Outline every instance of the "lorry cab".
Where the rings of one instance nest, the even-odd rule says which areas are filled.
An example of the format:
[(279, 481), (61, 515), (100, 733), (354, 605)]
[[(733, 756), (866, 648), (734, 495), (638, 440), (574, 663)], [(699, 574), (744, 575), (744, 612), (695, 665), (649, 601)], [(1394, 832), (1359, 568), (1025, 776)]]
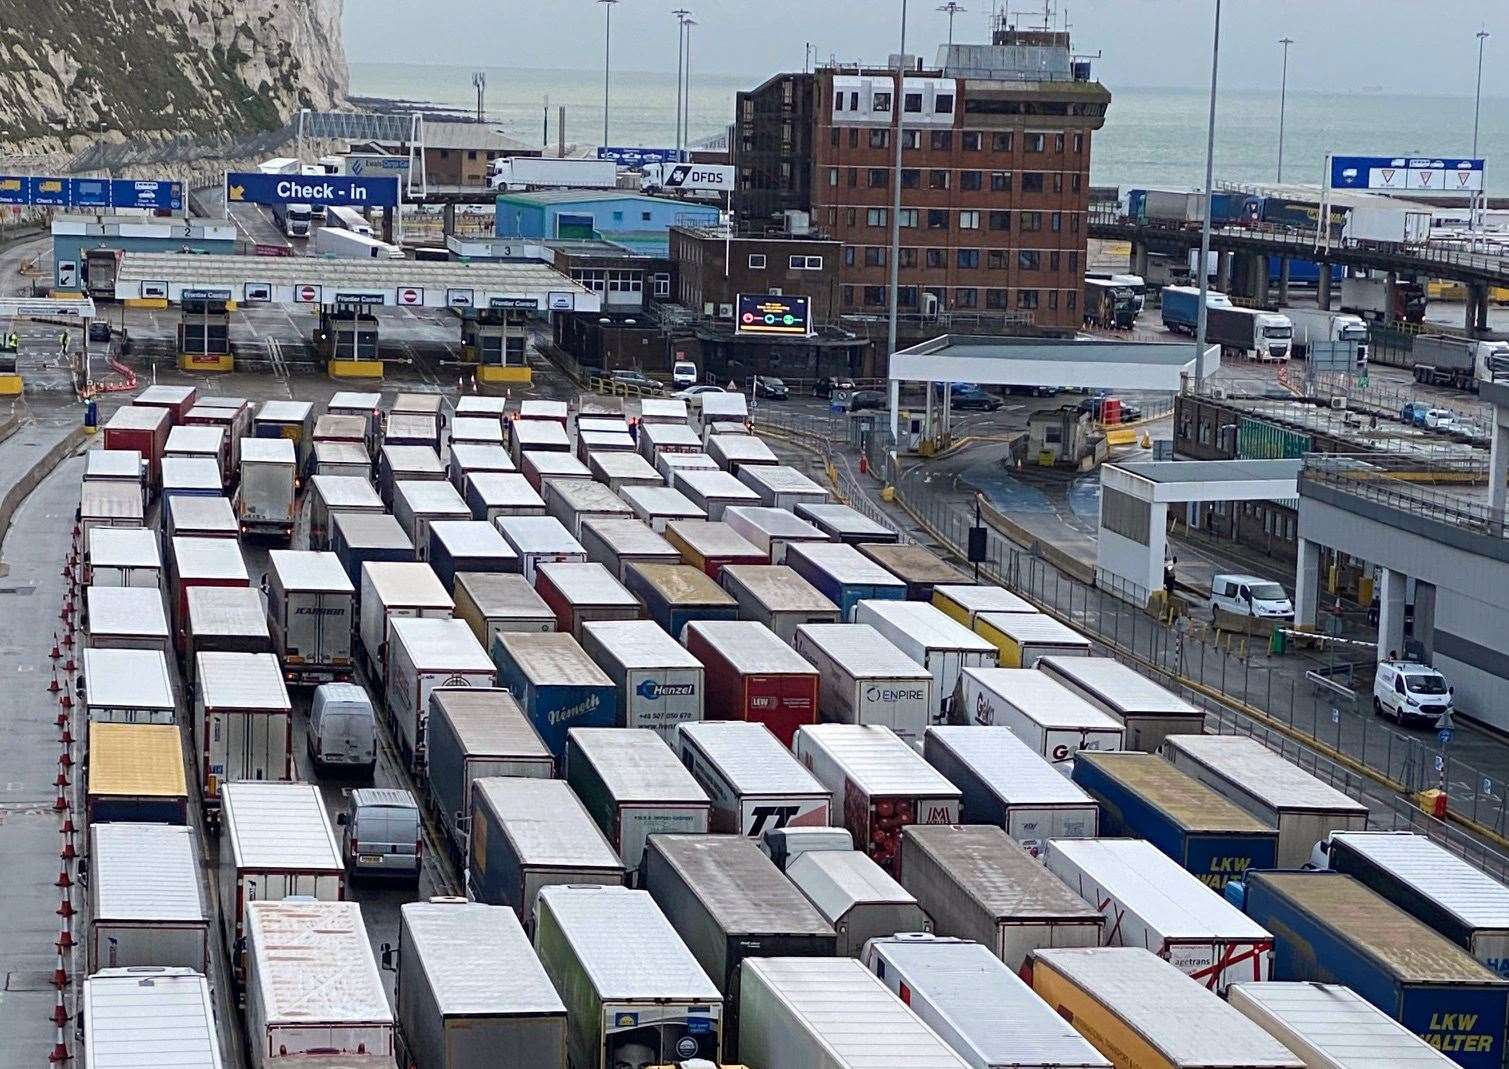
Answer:
[(1448, 685), (1443, 675), (1428, 665), (1407, 661), (1381, 661), (1377, 667), (1373, 689), (1373, 702), (1375, 713), (1392, 718), (1403, 726), (1416, 725), (1435, 727), (1453, 711), (1454, 688)]
[(337, 823), (343, 830), (342, 853), (349, 879), (367, 875), (391, 876), (418, 881), (422, 866), (422, 829), (419, 809), (410, 792), (399, 788), (358, 788), (349, 792), (349, 809), (337, 815)]
[(1286, 316), (1278, 313), (1261, 312), (1257, 314), (1256, 348), (1261, 360), (1286, 361), (1290, 359), (1294, 333), (1292, 321)]
[(1292, 620), (1294, 613), (1292, 601), (1280, 584), (1251, 575), (1227, 575), (1213, 575), (1211, 587), (1212, 614), (1223, 612), (1242, 617), (1257, 619)]
[(318, 769), (337, 767), (357, 769), (370, 776), (376, 764), (376, 726), (373, 706), (364, 688), (356, 683), (327, 683), (317, 687), (313, 693), (307, 737), (309, 755)]

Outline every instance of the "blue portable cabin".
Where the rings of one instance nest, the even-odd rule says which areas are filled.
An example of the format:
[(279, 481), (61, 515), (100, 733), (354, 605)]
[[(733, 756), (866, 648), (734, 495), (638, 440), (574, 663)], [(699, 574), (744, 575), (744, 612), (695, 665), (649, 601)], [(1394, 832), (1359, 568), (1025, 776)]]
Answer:
[(633, 561), (624, 568), (624, 587), (644, 605), (646, 618), (656, 622), (678, 641), (687, 623), (694, 621), (738, 620), (739, 603), (702, 570), (687, 564), (665, 564)]
[(429, 526), (428, 561), (447, 591), (453, 590), (456, 572), (520, 572), (519, 556), (494, 525), (483, 520), (435, 520)]
[(571, 635), (558, 632), (499, 632), (493, 640), (492, 657), (498, 672), (498, 683), (511, 692), (558, 763), (564, 759), (567, 731), (574, 727), (612, 727), (617, 725), (617, 687)]
[(1506, 1024), (1509, 1020), (1509, 984), (1450, 941), (1346, 874), (1323, 870), (1251, 871), (1243, 881), (1243, 911), (1275, 936), (1272, 980), (1344, 984), (1466, 1069), (1497, 1069), (1502, 1063)]
[(618, 190), (557, 189), (499, 194), (496, 200), (496, 237), (542, 240), (604, 240), (627, 247), (636, 254), (665, 257), (668, 253), (671, 226), (717, 226), (720, 214), (717, 206)]
[(788, 544), (785, 563), (839, 607), (841, 620), (852, 622), (854, 606), (861, 600), (905, 600), (907, 587), (905, 583), (851, 545), (840, 543), (811, 542)]

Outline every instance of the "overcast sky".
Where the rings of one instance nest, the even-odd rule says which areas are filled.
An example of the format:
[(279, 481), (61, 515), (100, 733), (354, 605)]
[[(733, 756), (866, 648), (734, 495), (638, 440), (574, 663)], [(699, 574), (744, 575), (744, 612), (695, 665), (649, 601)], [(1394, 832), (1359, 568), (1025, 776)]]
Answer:
[[(1502, 0), (1235, 0), (1224, 5), (1221, 85), (1232, 88), (1277, 86), (1281, 35), (1296, 39), (1290, 54), (1290, 87), (1345, 90), (1379, 87), (1405, 93), (1471, 95), (1476, 71), (1476, 30), (1490, 30), (1483, 81), (1485, 95), (1509, 95), (1509, 6)], [(779, 69), (800, 69), (808, 41), (820, 58), (880, 60), (897, 47), (900, 0), (622, 0), (613, 8), (615, 68), (675, 71), (677, 35), (670, 11), (680, 5), (693, 10), (699, 65), (706, 71), (715, 60), (726, 72), (757, 78)], [(600, 65), (603, 8), (592, 0), (512, 0), (489, 6), (470, 0), (346, 0), (346, 44), (350, 60), (588, 69)], [(1095, 72), (1108, 86), (1197, 86), (1207, 84), (1213, 0), (1070, 0), (1054, 8), (1067, 11), (1076, 50), (1103, 53)], [(946, 36), (947, 18), (935, 10), (942, 0), (912, 0), (907, 48), (930, 58)], [(955, 16), (955, 40), (984, 40), (992, 0), (962, 0), (968, 12)], [(1029, 0), (1011, 9), (1042, 10)]]

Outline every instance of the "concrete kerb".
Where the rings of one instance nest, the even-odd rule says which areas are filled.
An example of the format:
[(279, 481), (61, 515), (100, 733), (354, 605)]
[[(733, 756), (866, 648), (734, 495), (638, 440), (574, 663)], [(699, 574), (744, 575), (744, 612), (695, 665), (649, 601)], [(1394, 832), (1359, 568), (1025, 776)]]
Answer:
[[(16, 480), (0, 499), (0, 551), (3, 551), (3, 545), (15, 512), (26, 498), (55, 468), (84, 442), (87, 434), (81, 425), (73, 429), (34, 463), (29, 469)], [(2, 557), (0, 559), (0, 570), (5, 567)]]

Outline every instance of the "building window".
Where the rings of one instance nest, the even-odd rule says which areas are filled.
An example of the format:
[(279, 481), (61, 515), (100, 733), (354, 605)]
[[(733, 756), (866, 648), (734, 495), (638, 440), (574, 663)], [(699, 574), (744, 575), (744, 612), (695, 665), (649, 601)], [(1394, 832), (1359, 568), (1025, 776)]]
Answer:
[(889, 144), (889, 129), (871, 129), (869, 132), (869, 147), (873, 149), (881, 149), (886, 148)]
[(837, 149), (840, 145), (841, 129), (838, 127), (833, 127), (830, 131), (830, 147)]
[(477, 159), (477, 152), (474, 150), (468, 150), (467, 155), (467, 159), (473, 161)]
[(980, 225), (980, 212), (977, 210), (964, 210), (959, 212), (959, 228), (967, 230), (978, 230)]
[(622, 222), (625, 214), (621, 211), (614, 211), (611, 213), (613, 222)]
[(912, 168), (904, 168), (901, 173), (901, 184), (903, 189), (914, 189), (918, 187), (920, 182), (920, 170)]
[(1075, 133), (1073, 139), (1073, 150), (1075, 154), (1081, 154), (1083, 151), (1083, 143), (1084, 135), (1081, 133)]
[(966, 131), (961, 134), (961, 142), (962, 148), (966, 151), (980, 151), (982, 147), (982, 134), (977, 131)]
[(876, 188), (883, 189), (888, 187), (889, 171), (883, 168), (868, 168), (867, 179), (868, 187), (873, 189)]
[(872, 108), (873, 112), (888, 113), (891, 111), (892, 94), (888, 91), (878, 91), (873, 94), (872, 103)]
[(1071, 192), (1078, 193), (1081, 189), (1081, 174), (1077, 172), (1071, 175)]
[(916, 249), (907, 247), (899, 249), (899, 254), (898, 263), (900, 268), (907, 269), (914, 269), (917, 264)]
[(979, 191), (982, 187), (982, 172), (975, 170), (966, 170), (960, 172), (960, 189), (966, 191)]
[(830, 168), (828, 172), (828, 183), (830, 187), (837, 187), (839, 183), (839, 168)]
[(897, 292), (898, 307), (905, 308), (916, 308), (918, 300), (918, 288), (914, 286), (899, 286)]
[(788, 256), (788, 270), (821, 270), (823, 261), (821, 256), (808, 256), (797, 254)]
[(996, 231), (1010, 231), (1010, 220), (1011, 212), (1003, 210), (992, 210), (989, 214), (989, 229)]
[(1007, 291), (1002, 289), (988, 289), (986, 292), (986, 307), (989, 309), (1002, 310), (1007, 308)]
[(671, 289), (671, 277), (669, 273), (657, 273), (653, 276), (654, 290), (654, 296), (658, 298), (669, 298)]
[(936, 130), (930, 132), (930, 146), (933, 151), (949, 151), (952, 147), (952, 131), (944, 130)]
[(1054, 151), (1061, 154), (1065, 151), (1066, 135), (1061, 132), (1055, 134)]
[(935, 97), (935, 103), (934, 112), (939, 115), (952, 114), (954, 109), (954, 95), (950, 93), (938, 93)]
[(851, 167), (847, 169), (847, 186), (850, 188), (857, 188), (858, 184), (858, 168)]
[(1039, 172), (1024, 172), (1021, 181), (1021, 188), (1024, 193), (1040, 193), (1044, 191), (1044, 175)]
[(1055, 193), (1061, 193), (1063, 184), (1062, 178), (1062, 174), (1056, 172), (1052, 174), (1052, 191)]
[(1048, 306), (1049, 310), (1057, 311), (1058, 305), (1058, 290), (1048, 290)]
[(837, 208), (833, 206), (827, 207), (827, 222), (830, 227), (833, 227), (837, 225)]
[(834, 103), (833, 107), (835, 112), (840, 112), (844, 110), (844, 93), (838, 90), (835, 94)]
[(921, 148), (921, 132), (917, 130), (905, 130), (903, 133), (902, 142), (905, 149), (910, 150), (916, 150)]
[(947, 211), (940, 209), (929, 209), (927, 217), (927, 225), (929, 229), (940, 229), (947, 230), (949, 224)]
[(938, 169), (929, 170), (929, 188), (935, 190), (945, 190), (949, 189), (950, 171)]
[(1020, 309), (1036, 309), (1039, 305), (1039, 294), (1037, 290), (1033, 289), (1022, 289), (1017, 291), (1017, 307)]
[(916, 209), (901, 209), (898, 214), (899, 225), (903, 228), (915, 228), (918, 224), (918, 213)]
[(979, 249), (960, 248), (956, 250), (956, 266), (961, 269), (977, 269), (979, 265)]
[(1036, 250), (1018, 250), (1017, 257), (1019, 271), (1034, 272), (1041, 270), (1041, 253)]
[(1049, 271), (1057, 272), (1060, 268), (1060, 252), (1055, 250), (1049, 252)]
[(1080, 229), (1080, 216), (1076, 213), (1071, 213), (1070, 220), (1070, 230), (1071, 234), (1078, 234)]
[(1042, 230), (1042, 213), (1035, 211), (1021, 211), (1020, 229), (1024, 232), (1037, 232)]
[(850, 285), (845, 285), (841, 287), (841, 296), (842, 304), (847, 307), (852, 307), (854, 303), (854, 287)]
[(886, 225), (888, 213), (887, 209), (881, 208), (869, 208), (867, 211), (867, 226), (874, 227), (882, 227)]
[(852, 150), (859, 147), (859, 129), (856, 127), (849, 129), (849, 146)]
[(921, 113), (923, 109), (923, 94), (919, 92), (906, 92), (904, 95), (904, 111), (907, 113)]
[(652, 213), (649, 211), (643, 211), (641, 214), (641, 222), (650, 222), (652, 219)]
[(856, 208), (850, 207), (845, 209), (845, 226), (851, 228), (856, 225)]
[(992, 133), (992, 150), (995, 152), (1012, 152), (1014, 131), (1004, 131)]
[(449, 149), (438, 149), (439, 158), (444, 159), (449, 159)]
[(992, 192), (1004, 192), (1011, 191), (1012, 187), (1012, 176), (1011, 172), (996, 171), (991, 173), (991, 183), (990, 187)]
[(947, 265), (946, 256), (946, 249), (930, 248), (926, 250), (926, 267), (929, 269), (945, 269)]
[(987, 250), (987, 270), (1006, 270), (1006, 254), (1004, 250)]
[(1076, 310), (1077, 302), (1077, 291), (1072, 289), (1067, 291), (1066, 302), (1066, 310), (1072, 313)]
[(854, 246), (845, 245), (843, 251), (843, 262), (845, 266), (850, 267), (854, 266), (855, 262), (855, 251)]
[(978, 307), (978, 290), (971, 287), (962, 287), (954, 290), (954, 306), (958, 308), (973, 309)]
[(757, 253), (748, 255), (747, 265), (749, 269), (756, 270), (763, 270), (766, 266), (766, 256), (762, 253)]
[(1050, 216), (1050, 227), (1051, 231), (1056, 233), (1061, 231), (1062, 221), (1062, 216), (1060, 212), (1053, 212)]
[(1045, 151), (1046, 145), (1046, 135), (1042, 133), (1028, 132), (1024, 135), (1024, 148), (1027, 153), (1041, 153)]
[(886, 305), (886, 291), (884, 286), (864, 286), (863, 291), (865, 305), (871, 307), (881, 307)]
[(887, 249), (883, 246), (865, 246), (864, 264), (868, 267), (884, 267), (887, 262)]

